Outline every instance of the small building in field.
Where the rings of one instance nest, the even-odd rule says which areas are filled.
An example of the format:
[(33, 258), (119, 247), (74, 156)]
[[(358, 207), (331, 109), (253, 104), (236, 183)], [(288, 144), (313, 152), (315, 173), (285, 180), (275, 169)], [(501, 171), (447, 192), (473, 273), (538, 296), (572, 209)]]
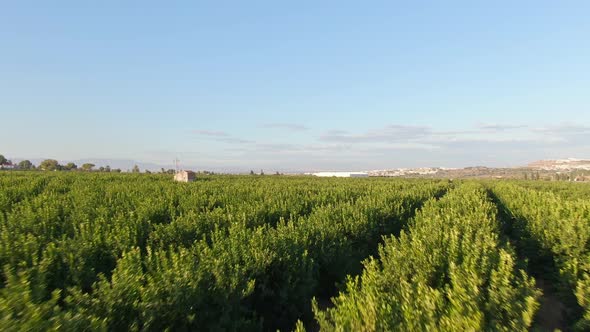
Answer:
[(317, 173), (313, 173), (312, 175), (318, 177), (335, 177), (354, 178), (364, 178), (369, 177), (369, 174), (364, 172), (321, 172)]
[(189, 171), (183, 170), (177, 172), (174, 177), (174, 180), (180, 182), (193, 182), (196, 178), (196, 173), (192, 171)]

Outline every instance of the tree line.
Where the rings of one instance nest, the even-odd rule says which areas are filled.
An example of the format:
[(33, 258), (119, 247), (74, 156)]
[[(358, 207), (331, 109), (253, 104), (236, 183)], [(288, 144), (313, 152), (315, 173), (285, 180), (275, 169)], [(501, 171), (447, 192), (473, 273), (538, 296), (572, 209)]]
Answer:
[[(80, 166), (72, 162), (67, 163), (64, 165), (60, 164), (56, 159), (48, 159), (44, 160), (38, 165), (33, 164), (30, 160), (23, 160), (17, 163), (15, 163), (0, 154), (0, 170), (5, 169), (31, 171), (35, 170), (42, 171), (83, 171), (92, 172), (120, 173), (124, 171), (119, 168), (113, 168), (109, 165), (97, 167), (94, 163), (85, 163)], [(158, 171), (151, 171), (146, 168), (143, 172), (147, 174), (168, 174), (172, 175), (176, 173), (176, 170), (162, 168)], [(133, 173), (140, 173), (142, 172), (138, 165), (134, 165), (132, 169), (126, 171)], [(206, 170), (197, 172), (201, 175), (215, 175), (215, 172), (207, 171)], [(261, 175), (265, 175), (264, 174), (261, 170)], [(277, 172), (277, 175), (283, 175)]]
[[(30, 160), (23, 160), (17, 163), (15, 163), (4, 156), (0, 154), (0, 169), (34, 170), (47, 171), (82, 171), (109, 172), (120, 173), (123, 171), (119, 168), (112, 168), (109, 165), (97, 167), (94, 163), (85, 163), (80, 166), (72, 162), (67, 163), (64, 165), (60, 164), (56, 159), (45, 159), (38, 165), (33, 164)], [(163, 167), (160, 173), (167, 174), (173, 174), (176, 172), (172, 169), (165, 170)], [(141, 171), (138, 165), (135, 165), (131, 170), (132, 173), (140, 173)], [(150, 171), (145, 169), (145, 173), (153, 173)]]

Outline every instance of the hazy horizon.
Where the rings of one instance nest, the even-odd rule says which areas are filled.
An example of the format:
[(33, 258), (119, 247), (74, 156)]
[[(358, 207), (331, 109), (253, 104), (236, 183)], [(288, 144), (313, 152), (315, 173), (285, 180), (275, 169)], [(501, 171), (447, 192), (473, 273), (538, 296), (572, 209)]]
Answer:
[[(193, 164), (187, 164), (179, 160), (178, 168), (197, 171), (211, 171), (219, 173), (234, 174), (245, 174), (253, 171), (256, 173), (263, 171), (268, 174), (273, 174), (276, 172), (287, 173), (302, 173), (332, 171), (338, 172), (341, 171), (368, 171), (389, 170), (409, 168), (430, 168), (453, 169), (461, 169), (469, 167), (512, 168), (518, 168), (525, 167), (529, 164), (540, 160), (532, 160), (526, 163), (517, 165), (498, 165), (476, 164), (457, 165), (453, 166), (437, 165), (406, 166), (392, 165), (380, 168), (351, 168), (341, 167), (323, 168), (319, 167), (305, 168), (290, 168), (286, 166), (281, 166), (268, 168), (246, 167), (212, 166)], [(141, 160), (121, 159), (82, 158), (84, 159), (58, 159), (58, 162), (62, 165), (72, 162), (79, 167), (86, 163), (91, 163), (95, 165), (95, 169), (102, 167), (108, 166), (112, 169), (119, 169), (123, 171), (131, 171), (134, 166), (138, 166), (141, 170), (160, 171), (162, 167), (167, 170), (177, 168), (173, 161), (161, 164), (146, 162)], [(39, 165), (43, 160), (55, 158), (29, 158), (5, 156), (10, 160), (17, 163), (23, 160), (29, 160), (35, 165)], [(575, 159), (582, 160), (590, 160), (590, 158), (553, 158), (553, 160)], [(546, 161), (549, 159), (542, 159)]]
[(10, 158), (74, 160), (128, 160), (169, 167), (176, 156), (184, 165), (201, 169), (264, 170), (363, 170), (408, 167), (522, 166), (539, 159), (590, 158), (590, 43), (589, 2), (528, 1), (481, 4), (464, 1), (422, 4), (315, 2), (280, 3), (272, 2), (175, 2), (171, 4), (135, 6), (112, 1), (93, 4), (73, 2), (51, 3), (20, 2), (0, 4), (0, 40), (4, 41), (0, 58), (0, 143), (0, 153)]

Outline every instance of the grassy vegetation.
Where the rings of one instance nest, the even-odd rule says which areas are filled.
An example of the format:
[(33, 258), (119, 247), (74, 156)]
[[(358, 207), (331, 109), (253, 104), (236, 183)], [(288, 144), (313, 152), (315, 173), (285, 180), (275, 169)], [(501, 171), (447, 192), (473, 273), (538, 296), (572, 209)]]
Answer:
[[(567, 326), (585, 329), (588, 318), (588, 202), (586, 192), (563, 184), (548, 193), (523, 182), (490, 182), (405, 179), (342, 179), (270, 176), (204, 176), (192, 183), (174, 183), (168, 175), (46, 172), (0, 172), (0, 329), (4, 331), (33, 330), (130, 330), (140, 331), (181, 330), (294, 330), (450, 330), (526, 330), (535, 324), (535, 315), (544, 296), (534, 280), (554, 272), (554, 280), (566, 287), (562, 297), (577, 321)], [(534, 265), (536, 255), (554, 262), (557, 270), (547, 272)]]

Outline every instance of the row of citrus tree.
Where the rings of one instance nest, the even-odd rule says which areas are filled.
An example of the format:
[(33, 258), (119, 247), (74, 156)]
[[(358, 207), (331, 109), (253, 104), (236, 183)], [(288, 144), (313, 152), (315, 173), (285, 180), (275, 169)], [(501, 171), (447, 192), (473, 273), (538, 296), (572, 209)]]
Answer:
[(171, 183), (167, 177), (139, 175), (9, 173), (0, 177), (0, 260), (3, 270), (0, 280), (0, 330), (42, 330), (56, 328), (67, 330), (195, 330), (247, 330), (291, 328), (297, 319), (311, 320), (311, 298), (331, 293), (336, 282), (344, 280), (346, 275), (360, 272), (362, 259), (374, 254), (383, 234), (396, 234), (426, 199), (444, 194), (450, 184), (437, 181), (326, 179), (267, 177), (212, 177), (188, 184)]
[(551, 192), (557, 195), (562, 198), (567, 199), (590, 199), (590, 185), (586, 182), (559, 182), (537, 181), (515, 181), (514, 183), (526, 188), (535, 189), (541, 191), (546, 191)]
[[(533, 279), (516, 267), (514, 252), (501, 238), (496, 209), (482, 186), (476, 183), (465, 183), (439, 200), (430, 200), (417, 215), (407, 230), (398, 237), (388, 237), (379, 250), (379, 257), (366, 260), (362, 275), (348, 280), (345, 290), (333, 299), (334, 307), (322, 310), (315, 305), (315, 314), (322, 331), (477, 331), (485, 330), (500, 331), (524, 331), (531, 326), (540, 293), (535, 287)], [(298, 323), (298, 329), (303, 331), (303, 323)]]
[(511, 232), (524, 256), (530, 260), (531, 269), (537, 271), (550, 281), (555, 280), (562, 299), (570, 309), (577, 306), (579, 310), (570, 310), (568, 320), (578, 319), (576, 327), (582, 330), (590, 330), (590, 201), (582, 195), (587, 189), (581, 188), (564, 195), (564, 190), (558, 189), (551, 191), (530, 189), (514, 183), (498, 183), (493, 186), (493, 191), (500, 204), (511, 218)]

